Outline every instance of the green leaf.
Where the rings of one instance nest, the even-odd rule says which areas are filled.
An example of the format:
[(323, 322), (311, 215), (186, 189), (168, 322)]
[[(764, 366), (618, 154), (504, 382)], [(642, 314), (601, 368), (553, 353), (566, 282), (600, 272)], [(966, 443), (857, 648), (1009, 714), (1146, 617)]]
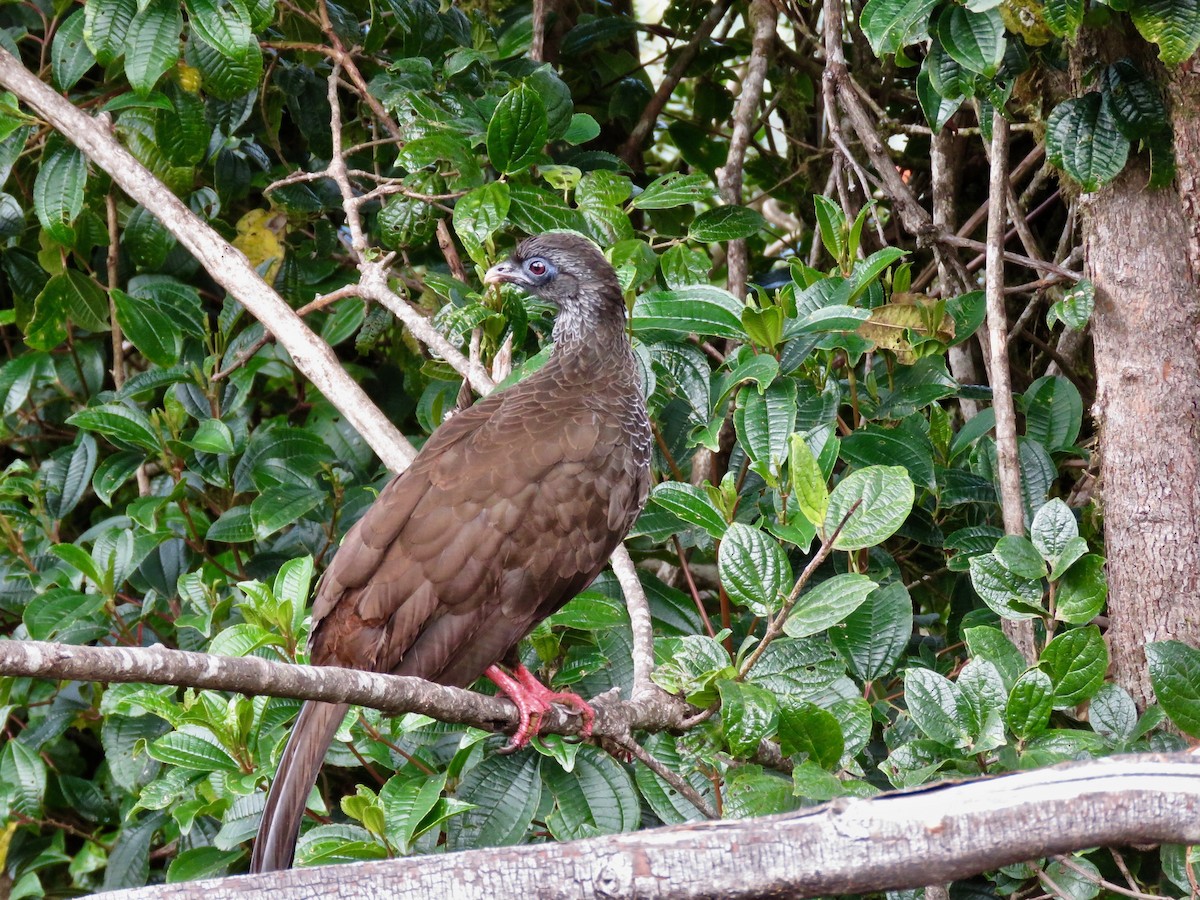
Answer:
[(1150, 678), (1157, 700), (1175, 725), (1194, 738), (1200, 738), (1200, 651), (1178, 641), (1170, 640), (1151, 642), (1146, 647)]
[(1036, 580), (1047, 577), (1046, 563), (1030, 541), (1022, 536), (1006, 535), (997, 542), (993, 552), (996, 557), (1005, 568), (1023, 578)]
[(891, 463), (901, 465), (907, 470), (913, 482), (927, 488), (933, 488), (935, 484), (932, 447), (923, 433), (897, 428), (887, 428), (871, 425), (846, 435), (841, 444), (841, 454), (842, 458), (860, 468)]
[(509, 186), (507, 182), (491, 182), (468, 192), (455, 203), (452, 222), (456, 233), (472, 258), (481, 265), (486, 257), (484, 249), (488, 241), (504, 222), (508, 214), (510, 203)]
[(999, 9), (991, 9), (984, 12), (973, 12), (961, 6), (952, 5), (944, 9), (938, 20), (937, 30), (939, 39), (948, 54), (965, 69), (988, 78), (995, 76), (1004, 58), (1006, 47), (1005, 30)]
[(784, 705), (779, 711), (777, 734), (782, 752), (788, 757), (802, 752), (811, 760), (826, 770), (837, 769), (845, 748), (843, 733), (838, 719), (830, 712), (812, 703), (801, 703), (794, 705)]
[(1049, 675), (1054, 685), (1055, 695), (1054, 704), (1056, 709), (1076, 706), (1090, 699), (1103, 683), (1109, 662), (1108, 651), (1098, 628), (1092, 625), (1067, 631), (1055, 637), (1043, 651), (1039, 660), (1039, 667)]
[(1097, 692), (1089, 704), (1089, 723), (1096, 732), (1112, 739), (1122, 741), (1131, 741), (1137, 736), (1138, 714), (1136, 705), (1127, 691), (1115, 684), (1106, 682)]
[(125, 335), (148, 360), (163, 366), (173, 366), (179, 359), (183, 344), (183, 333), (173, 317), (160, 309), (152, 301), (132, 297), (119, 289), (114, 288), (111, 292), (119, 323)]
[(523, 840), (537, 810), (542, 795), (541, 758), (536, 752), (488, 756), (465, 775), (457, 791), (457, 799), (475, 806), (449, 822), (446, 830), (447, 849), (452, 851), (484, 847), (513, 845)]
[(717, 682), (717, 687), (721, 700), (721, 721), (726, 740), (731, 752), (738, 757), (751, 756), (757, 749), (760, 742), (774, 734), (778, 723), (779, 707), (774, 694), (755, 685), (724, 679)]
[(865, 575), (846, 573), (827, 579), (801, 595), (784, 625), (784, 632), (795, 639), (817, 634), (836, 625), (861, 606), (869, 594), (879, 586)]
[(733, 602), (750, 610), (755, 616), (766, 617), (774, 615), (780, 608), (784, 596), (791, 586), (792, 572), (785, 553), (777, 541), (762, 531), (741, 523), (735, 523), (729, 526), (721, 542), (718, 558), (718, 570), (722, 584)]
[(1059, 37), (1064, 37), (1073, 42), (1083, 21), (1086, 8), (1085, 0), (1046, 0), (1042, 13), (1043, 20), (1052, 33)]
[(841, 550), (855, 550), (877, 545), (897, 531), (911, 511), (915, 498), (915, 488), (906, 469), (896, 466), (871, 466), (854, 472), (843, 479), (832, 491), (823, 530), (824, 535), (831, 535), (857, 501), (858, 506), (846, 523), (834, 544), (835, 548)]
[(813, 195), (815, 211), (822, 242), (829, 253), (839, 264), (843, 261), (847, 251), (846, 219), (841, 207), (833, 200), (822, 195)]
[(128, 29), (137, 12), (137, 0), (93, 0), (84, 5), (85, 22), (83, 33), (84, 38), (99, 63), (106, 66), (123, 54), (126, 50)]
[(918, 100), (927, 123), (936, 135), (962, 106), (962, 97), (950, 98), (944, 97), (937, 89), (930, 74), (932, 66), (932, 56), (928, 54), (922, 64), (922, 68), (917, 78), (916, 85)]
[(44, 159), (36, 174), (33, 191), (34, 207), (42, 228), (56, 241), (69, 246), (74, 244), (75, 238), (74, 224), (83, 209), (87, 172), (86, 160), (78, 149), (71, 144), (59, 148)]
[(207, 846), (189, 848), (173, 856), (168, 866), (167, 875), (167, 883), (177, 883), (217, 877), (229, 874), (235, 862), (244, 857), (242, 849), (225, 851), (215, 847)]
[[(675, 825), (702, 819), (703, 815), (677, 789), (648, 767), (643, 765), (636, 765), (634, 775), (639, 791), (655, 815), (664, 825)], [(702, 774), (683, 761), (676, 745), (676, 737), (663, 732), (648, 736), (644, 745), (647, 752), (669, 770), (685, 778), (700, 795), (711, 799), (712, 785)]]
[(792, 494), (805, 518), (814, 526), (821, 526), (826, 518), (829, 502), (829, 493), (823, 473), (818, 462), (802, 435), (795, 433), (789, 437), (789, 472)]
[(922, 668), (910, 668), (905, 671), (904, 686), (905, 704), (914, 723), (929, 738), (943, 745), (958, 749), (965, 749), (971, 745), (971, 715), (969, 706), (954, 684), (938, 673)]
[(701, 528), (715, 539), (719, 540), (725, 533), (727, 524), (721, 513), (714, 505), (702, 488), (689, 484), (677, 482), (663, 482), (653, 488), (650, 495), (652, 502), (666, 509), (688, 524)]
[(788, 441), (795, 428), (797, 385), (792, 378), (776, 380), (764, 391), (744, 389), (738, 395), (738, 404), (734, 412), (734, 423), (739, 442), (751, 460), (752, 469), (772, 485), (778, 484), (788, 452)]
[(390, 842), (400, 848), (407, 849), (419, 831), (420, 824), (436, 805), (446, 784), (447, 772), (432, 776), (416, 773), (398, 772), (380, 789), (379, 796), (385, 815), (385, 830)]
[(1055, 321), (1061, 321), (1070, 328), (1081, 330), (1086, 327), (1094, 310), (1095, 300), (1094, 284), (1084, 278), (1065, 292), (1061, 300), (1055, 302), (1047, 314), (1047, 325), (1052, 327)]
[(1124, 167), (1129, 151), (1129, 142), (1121, 133), (1109, 106), (1098, 92), (1092, 91), (1079, 98), (1071, 99), (1059, 104), (1050, 115), (1047, 123), (1046, 150), (1048, 160), (1063, 170), (1082, 186), (1085, 192), (1095, 191), (1112, 180)]
[(887, 54), (894, 54), (902, 48), (919, 41), (925, 36), (929, 15), (937, 5), (936, 0), (868, 0), (862, 11), (860, 24), (876, 56), (881, 57)]
[(1084, 624), (1091, 621), (1103, 609), (1107, 596), (1107, 586), (1104, 557), (1088, 553), (1067, 569), (1057, 584), (1055, 614), (1059, 620), (1073, 624)]
[(164, 735), (149, 745), (148, 750), (150, 756), (162, 762), (201, 772), (223, 772), (236, 773), (240, 771), (238, 763), (208, 730), (197, 726), (183, 725), (180, 730)]
[(288, 485), (280, 485), (267, 488), (261, 495), (253, 500), (250, 509), (251, 520), (253, 524), (255, 538), (262, 539), (293, 523), (321, 504), (325, 498), (322, 492), (300, 486)]
[(1056, 498), (1041, 506), (1034, 516), (1031, 525), (1031, 539), (1034, 546), (1045, 560), (1052, 565), (1066, 549), (1071, 542), (1079, 536), (1078, 527), (1074, 515), (1063, 500)]
[(541, 98), (530, 85), (520, 84), (501, 99), (489, 122), (487, 132), (487, 149), (490, 160), (499, 172), (509, 174), (521, 171), (540, 157), (548, 136), (548, 124), (546, 110)]
[(642, 295), (635, 302), (632, 319), (634, 333), (655, 330), (684, 334), (690, 333), (743, 340), (748, 338), (741, 323), (741, 313), (745, 305), (726, 290), (709, 285), (696, 285), (671, 291), (652, 291)]
[(704, 242), (719, 242), (745, 238), (757, 233), (766, 223), (762, 215), (755, 210), (745, 207), (729, 205), (717, 207), (700, 214), (689, 227), (689, 237), (694, 240)]
[(47, 772), (46, 765), (41, 756), (22, 741), (10, 739), (6, 741), (3, 749), (0, 753), (0, 782), (4, 785), (9, 815), (15, 814), (28, 817), (39, 817), (42, 813), (42, 802), (47, 786)]
[(251, 52), (250, 45), (255, 39), (252, 31), (249, 12), (241, 0), (186, 0), (185, 4), (188, 14), (190, 28), (215, 49), (224, 55), (235, 59), (242, 58)]
[(112, 498), (116, 491), (127, 482), (145, 460), (144, 454), (131, 451), (123, 451), (110, 455), (97, 467), (92, 480), (93, 489), (100, 500), (108, 506), (112, 507)]
[(1001, 617), (1013, 620), (1027, 619), (1045, 615), (1042, 610), (1043, 586), (1040, 578), (1031, 578), (1020, 575), (1007, 568), (999, 558), (991, 552), (972, 557), (968, 563), (973, 587), (986, 604)]
[(509, 189), (510, 203), (508, 217), (513, 224), (527, 233), (558, 230), (571, 230), (587, 234), (588, 224), (582, 213), (566, 205), (560, 196), (532, 185), (512, 183)]
[(1054, 705), (1054, 688), (1050, 676), (1038, 669), (1031, 669), (1023, 674), (1014, 685), (1009, 695), (1004, 712), (1005, 721), (1009, 729), (1020, 739), (1024, 741), (1041, 733), (1047, 728)]
[(253, 90), (261, 79), (263, 70), (263, 56), (257, 41), (253, 40), (248, 44), (243, 52), (233, 56), (225, 54), (207, 42), (196, 32), (189, 36), (187, 47), (187, 62), (200, 71), (205, 93), (220, 100), (235, 100)]
[(231, 543), (248, 542), (255, 540), (255, 526), (252, 520), (250, 507), (240, 506), (225, 510), (208, 528), (205, 539), (209, 541)]
[(971, 656), (987, 660), (997, 668), (1009, 690), (1027, 666), (1022, 654), (1000, 629), (989, 626), (978, 626), (964, 629), (963, 636)]
[(92, 278), (75, 269), (68, 269), (49, 280), (38, 299), (38, 304), (45, 303), (60, 310), (71, 322), (88, 331), (103, 332), (110, 330), (108, 302), (103, 290)]
[(46, 491), (46, 510), (54, 519), (62, 519), (74, 509), (84, 495), (97, 464), (97, 452), (95, 440), (91, 435), (83, 434), (73, 448), (67, 448), (54, 454), (41, 468), (41, 479)]
[(711, 182), (707, 176), (702, 174), (685, 174), (678, 171), (658, 177), (629, 202), (632, 208), (645, 210), (666, 209), (690, 204), (708, 199), (712, 196), (713, 190)]
[(1195, 0), (1132, 0), (1129, 12), (1135, 26), (1143, 37), (1159, 46), (1159, 58), (1165, 65), (1174, 66), (1190, 58), (1200, 46), (1200, 3)]
[(579, 748), (572, 770), (568, 772), (559, 766), (545, 765), (542, 773), (545, 784), (554, 799), (555, 807), (546, 820), (548, 828), (556, 840), (572, 840), (600, 835), (634, 831), (640, 825), (640, 806), (633, 780), (628, 772), (612, 757), (597, 747), (585, 745)]
[(566, 143), (574, 146), (586, 143), (598, 137), (601, 131), (600, 126), (592, 116), (586, 113), (574, 113), (571, 118), (570, 124), (561, 139)]
[(891, 673), (913, 635), (913, 614), (912, 601), (903, 583), (896, 581), (871, 591), (859, 607), (847, 616), (842, 627), (829, 630), (829, 641), (845, 659), (851, 672), (862, 682), (869, 682)]
[(1045, 376), (1038, 379), (1027, 389), (1022, 398), (1026, 417), (1026, 436), (1041, 443), (1048, 451), (1055, 452), (1065, 450), (1074, 444), (1081, 428), (1083, 409), (1083, 403), (1078, 390), (1070, 380), (1060, 376)]
[(54, 80), (60, 90), (69, 90), (95, 65), (96, 59), (84, 39), (85, 11), (79, 8), (66, 19), (55, 33), (51, 49), (51, 68)]
[(1166, 108), (1157, 87), (1149, 77), (1129, 59), (1122, 59), (1106, 68), (1103, 79), (1106, 96), (1118, 127), (1128, 140), (1138, 140), (1170, 128)]
[(171, 0), (149, 0), (129, 26), (125, 56), (125, 72), (130, 84), (137, 93), (144, 95), (150, 92), (164, 73), (175, 65), (179, 57), (180, 43), (179, 38), (183, 23), (179, 4)]
[(82, 410), (69, 417), (67, 423), (78, 428), (99, 433), (120, 444), (130, 445), (154, 452), (160, 449), (157, 433), (149, 419), (139, 409), (133, 409), (117, 403), (108, 403)]

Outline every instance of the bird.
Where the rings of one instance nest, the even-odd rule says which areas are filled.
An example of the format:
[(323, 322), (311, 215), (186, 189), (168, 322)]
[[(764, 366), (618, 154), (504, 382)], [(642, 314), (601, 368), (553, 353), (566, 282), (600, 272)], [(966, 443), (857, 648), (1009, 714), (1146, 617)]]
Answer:
[[(435, 430), (408, 469), (391, 481), (346, 535), (317, 586), (309, 642), (311, 663), (421, 677), (445, 685), (467, 687), (485, 673), (518, 707), (521, 723), (506, 750), (525, 744), (552, 701), (572, 707), (582, 715), (585, 734), (590, 728), (593, 710), (576, 695), (549, 691), (514, 657), (517, 642), (594, 580), (643, 508), (648, 494), (652, 440), (637, 360), (627, 334), (625, 301), (615, 270), (592, 240), (571, 232), (548, 232), (521, 240), (510, 257), (486, 270), (485, 285), (510, 284), (557, 308), (551, 353), (541, 370), (455, 414)], [(285, 869), (291, 866), (306, 802), (332, 740), (349, 707), (345, 704), (309, 701), (303, 705), (272, 780), (252, 855), (251, 873)]]

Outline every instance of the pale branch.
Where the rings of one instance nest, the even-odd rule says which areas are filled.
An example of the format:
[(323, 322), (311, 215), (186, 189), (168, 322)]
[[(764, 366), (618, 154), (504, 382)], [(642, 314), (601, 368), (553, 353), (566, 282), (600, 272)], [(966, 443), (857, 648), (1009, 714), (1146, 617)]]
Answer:
[(1003, 251), (1009, 186), (1007, 161), (1008, 141), (1007, 121), (997, 112), (993, 117), (987, 241), (986, 279), (985, 283), (987, 326), (990, 348), (989, 380), (993, 390), (993, 406), (996, 418), (996, 439), (998, 478), (1005, 531), (1011, 535), (1023, 535), (1025, 531), (1024, 503), (1021, 490), (1015, 409), (1011, 399), (1011, 378), (1008, 357), (1007, 322), (1004, 300), (1005, 270)]
[(694, 823), (564, 843), (547, 843), (339, 865), (135, 889), (108, 894), (112, 900), (235, 900), (268, 894), (279, 900), (397, 898), (449, 897), (518, 900), (533, 896), (550, 900), (586, 897), (638, 897), (647, 900), (797, 898), (915, 888), (966, 878), (1001, 866), (1094, 847), (1129, 843), (1200, 843), (1200, 760), (1193, 756), (1148, 754), (1068, 763), (1039, 770), (887, 794), (869, 800), (845, 799), (811, 809), (753, 819)]
[[(747, 149), (754, 132), (771, 52), (776, 39), (777, 15), (769, 0), (753, 0), (747, 12), (753, 33), (751, 52), (734, 115), (732, 131), (725, 164), (716, 173), (722, 200), (726, 205), (740, 205), (743, 201), (743, 176)], [(728, 241), (727, 264), (727, 289), (739, 298), (744, 297), (749, 276), (749, 262), (745, 238)]]
[[(998, 109), (993, 113), (989, 190), (985, 284), (986, 322), (989, 353), (989, 382), (993, 391), (992, 405), (995, 415), (995, 440), (999, 489), (1003, 522), (1007, 535), (1025, 535), (1025, 507), (1021, 484), (1015, 408), (1012, 401), (1004, 288), (1005, 284), (1004, 244), (1006, 231), (1007, 200), (1011, 190), (1008, 174), (1009, 131), (1007, 121)], [(1005, 633), (1018, 647), (1031, 664), (1037, 660), (1032, 623), (1006, 620), (1003, 624)]]
[(769, 623), (763, 638), (743, 664), (736, 679), (742, 681), (765, 652), (770, 643), (783, 634), (787, 619), (796, 605), (804, 588), (808, 583), (812, 576), (833, 550), (838, 537), (849, 520), (863, 503), (861, 498), (854, 502), (833, 531), (824, 538), (817, 552), (805, 567), (777, 614)]
[(494, 385), (484, 366), (478, 360), (472, 361), (453, 345), (433, 326), (432, 322), (391, 289), (388, 282), (387, 264), (388, 259), (375, 262), (366, 262), (360, 266), (361, 279), (359, 286), (360, 295), (383, 305), (397, 317), (411, 334), (463, 376), (477, 394), (486, 395)]
[(610, 564), (621, 588), (629, 614), (632, 632), (632, 651), (633, 673), (632, 697), (636, 699), (647, 693), (654, 693), (656, 689), (650, 679), (654, 665), (653, 626), (649, 604), (633, 562), (624, 544), (619, 544), (613, 555)]
[[(0, 640), (0, 675), (107, 683), (146, 683), (360, 705), (394, 715), (413, 711), (450, 723), (511, 732), (518, 723), (516, 708), (506, 699), (436, 684), (419, 678), (382, 674), (331, 666), (305, 666), (253, 657), (225, 657), (161, 647), (94, 647), (57, 644), (52, 642)], [(598, 739), (629, 739), (634, 731), (676, 730), (696, 708), (654, 687), (629, 701), (620, 701), (612, 691), (594, 700), (596, 718), (593, 733)], [(557, 706), (543, 718), (541, 732), (569, 735), (579, 734), (580, 718)], [(764, 759), (771, 759), (771, 752), (763, 748)]]
[(397, 428), (384, 417), (359, 385), (344, 370), (330, 347), (307, 327), (293, 309), (266, 284), (247, 259), (186, 206), (118, 142), (103, 119), (93, 119), (40, 80), (8, 52), (0, 49), (0, 82), (72, 142), (94, 163), (107, 172), (125, 193), (152, 213), (208, 271), (212, 278), (239, 301), (255, 318), (269, 327), (307, 378), (327, 397), (335, 399), (338, 408), (390, 470), (401, 472), (416, 453)]

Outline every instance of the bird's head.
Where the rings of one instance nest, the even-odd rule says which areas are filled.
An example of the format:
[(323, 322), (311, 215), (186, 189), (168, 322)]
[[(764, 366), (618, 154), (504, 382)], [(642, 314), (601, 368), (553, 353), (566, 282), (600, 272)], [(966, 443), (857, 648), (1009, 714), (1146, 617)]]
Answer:
[(565, 312), (571, 310), (576, 304), (592, 302), (592, 295), (620, 296), (620, 288), (613, 268), (595, 244), (583, 236), (565, 232), (553, 232), (528, 238), (519, 244), (510, 258), (491, 267), (483, 277), (486, 284), (512, 283), (533, 296), (553, 304)]

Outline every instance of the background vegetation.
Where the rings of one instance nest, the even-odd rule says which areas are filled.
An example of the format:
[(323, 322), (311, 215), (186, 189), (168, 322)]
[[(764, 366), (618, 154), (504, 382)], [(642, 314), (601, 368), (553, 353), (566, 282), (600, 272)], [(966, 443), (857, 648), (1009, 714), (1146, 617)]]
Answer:
[[(644, 747), (725, 817), (750, 816), (932, 781), (1141, 749), (1175, 750), (1200, 733), (1200, 656), (1186, 627), (1163, 634), (1108, 595), (1105, 562), (1126, 552), (1095, 491), (1104, 441), (1088, 413), (1106, 377), (1088, 339), (1111, 297), (1086, 279), (1080, 193), (1128, 183), (1196, 209), (1193, 135), (1200, 107), (1183, 104), (1200, 42), (1200, 6), (1183, 0), (1030, 0), (672, 3), (657, 11), (589, 3), (480, 4), (94, 0), (84, 4), (34, 0), (0, 6), (0, 45), (87, 112), (108, 117), (118, 138), (196, 213), (241, 249), (415, 444), (470, 395), (458, 357), (431, 352), (359, 283), (359, 266), (390, 255), (390, 289), (499, 382), (535, 367), (547, 352), (551, 313), (513, 292), (483, 292), (478, 276), (523, 234), (573, 228), (604, 245), (625, 286), (657, 444), (651, 501), (627, 542), (655, 618), (656, 683), (715, 713), (682, 735), (646, 735)], [(7, 94), (0, 98), (0, 330), (6, 356), (0, 371), (0, 620), (12, 637), (75, 643), (150, 645), (302, 661), (312, 580), (389, 475), (345, 418), (146, 208), (130, 203), (80, 151)], [(241, 871), (295, 701), (155, 687), (1, 679), (0, 851), (12, 898), (59, 895)], [(302, 865), (598, 834), (698, 819), (703, 812), (648, 768), (551, 737), (508, 757), (485, 732), (365, 711), (348, 719), (330, 756), (297, 857)], [(590, 696), (632, 683), (630, 627), (616, 579), (607, 574), (534, 633), (524, 652), (556, 684)], [(1006, 868), (956, 890), (1095, 897), (1107, 879), (1148, 893), (1186, 894), (1195, 883), (1181, 847), (1120, 855), (1106, 851)], [(984, 329), (983, 227), (995, 109), (1011, 119), (1010, 260), (993, 292), (1008, 310), (1005, 388)], [(1018, 412), (1019, 534), (1001, 516), (996, 406)], [(1105, 632), (1130, 619), (1162, 638), (1113, 678)], [(798, 599), (789, 596), (801, 571), (850, 510), (855, 511)], [(1194, 631), (1200, 617), (1192, 570), (1188, 589), (1162, 588)], [(762, 740), (776, 742), (785, 762), (768, 767), (755, 757)], [(1161, 304), (1190, 306), (1196, 298), (1164, 290)], [(1197, 447), (1174, 445), (1182, 469)]]

